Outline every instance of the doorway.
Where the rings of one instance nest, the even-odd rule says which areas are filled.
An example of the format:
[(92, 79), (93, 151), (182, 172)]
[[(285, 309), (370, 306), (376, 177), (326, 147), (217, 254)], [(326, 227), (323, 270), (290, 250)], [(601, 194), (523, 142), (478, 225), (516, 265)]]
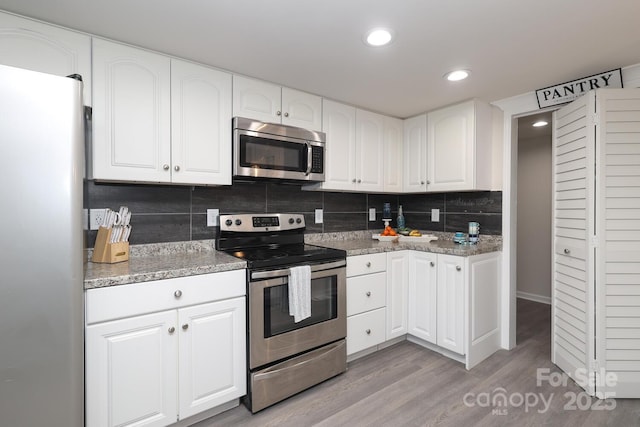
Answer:
[[(551, 305), (552, 218), (552, 112), (546, 112), (518, 118), (517, 161), (517, 222), (516, 281), (517, 297)], [(544, 122), (546, 125), (533, 126)]]

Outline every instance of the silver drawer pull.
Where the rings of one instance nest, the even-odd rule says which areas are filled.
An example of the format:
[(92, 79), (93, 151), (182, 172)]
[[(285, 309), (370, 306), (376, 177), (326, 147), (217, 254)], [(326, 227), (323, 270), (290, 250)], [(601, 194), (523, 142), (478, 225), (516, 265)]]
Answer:
[(367, 297), (370, 297), (371, 296), (371, 292), (369, 291), (367, 291), (366, 294)]
[(367, 335), (370, 335), (371, 334), (371, 330), (369, 329), (368, 329), (365, 331)]
[(173, 334), (175, 331), (175, 327), (171, 326), (173, 327), (168, 328), (168, 330), (169, 334)]
[(461, 267), (460, 266), (456, 266), (456, 270), (459, 271), (461, 271)]
[(571, 251), (568, 249), (564, 249), (564, 253), (568, 255), (568, 253), (569, 255)]
[(174, 293), (175, 298), (180, 298), (182, 295), (182, 291), (180, 290), (176, 290)]
[(371, 262), (367, 262), (366, 265), (366, 267), (369, 267), (367, 268), (371, 267)]
[(189, 327), (189, 325), (187, 324), (183, 324), (182, 327), (182, 329), (186, 331)]
[(436, 266), (435, 265), (435, 264), (432, 260), (430, 263), (431, 268), (432, 267)]

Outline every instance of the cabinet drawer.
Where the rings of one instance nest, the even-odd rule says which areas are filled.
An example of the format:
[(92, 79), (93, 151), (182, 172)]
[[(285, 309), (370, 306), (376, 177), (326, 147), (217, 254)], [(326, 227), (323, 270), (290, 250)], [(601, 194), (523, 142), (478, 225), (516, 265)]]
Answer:
[(346, 270), (347, 277), (350, 277), (359, 275), (386, 271), (386, 253), (379, 253), (377, 254), (370, 254), (347, 257), (347, 272)]
[(86, 290), (86, 320), (88, 324), (149, 313), (159, 311), (246, 295), (245, 274), (245, 269), (177, 278)]
[(368, 348), (379, 344), (385, 341), (385, 324), (386, 308), (382, 308), (349, 317), (347, 319), (347, 355), (353, 354)]
[(347, 279), (347, 316), (350, 316), (386, 306), (386, 273), (381, 272), (368, 275), (364, 275), (355, 277), (351, 277)]

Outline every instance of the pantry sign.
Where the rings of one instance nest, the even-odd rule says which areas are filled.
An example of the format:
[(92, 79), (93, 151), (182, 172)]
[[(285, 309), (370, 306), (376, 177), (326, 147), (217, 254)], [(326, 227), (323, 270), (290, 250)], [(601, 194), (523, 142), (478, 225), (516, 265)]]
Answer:
[(621, 69), (617, 69), (586, 77), (560, 84), (536, 90), (536, 94), (539, 108), (545, 108), (551, 106), (567, 103), (572, 101), (579, 97), (588, 91), (599, 88), (623, 88)]

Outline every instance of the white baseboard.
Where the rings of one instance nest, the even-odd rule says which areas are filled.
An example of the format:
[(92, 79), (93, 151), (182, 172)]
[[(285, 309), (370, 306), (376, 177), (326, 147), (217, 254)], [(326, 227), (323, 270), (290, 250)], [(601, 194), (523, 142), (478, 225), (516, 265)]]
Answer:
[(517, 291), (517, 298), (520, 298), (540, 303), (545, 303), (543, 304), (551, 305), (551, 297), (545, 296), (519, 291)]

